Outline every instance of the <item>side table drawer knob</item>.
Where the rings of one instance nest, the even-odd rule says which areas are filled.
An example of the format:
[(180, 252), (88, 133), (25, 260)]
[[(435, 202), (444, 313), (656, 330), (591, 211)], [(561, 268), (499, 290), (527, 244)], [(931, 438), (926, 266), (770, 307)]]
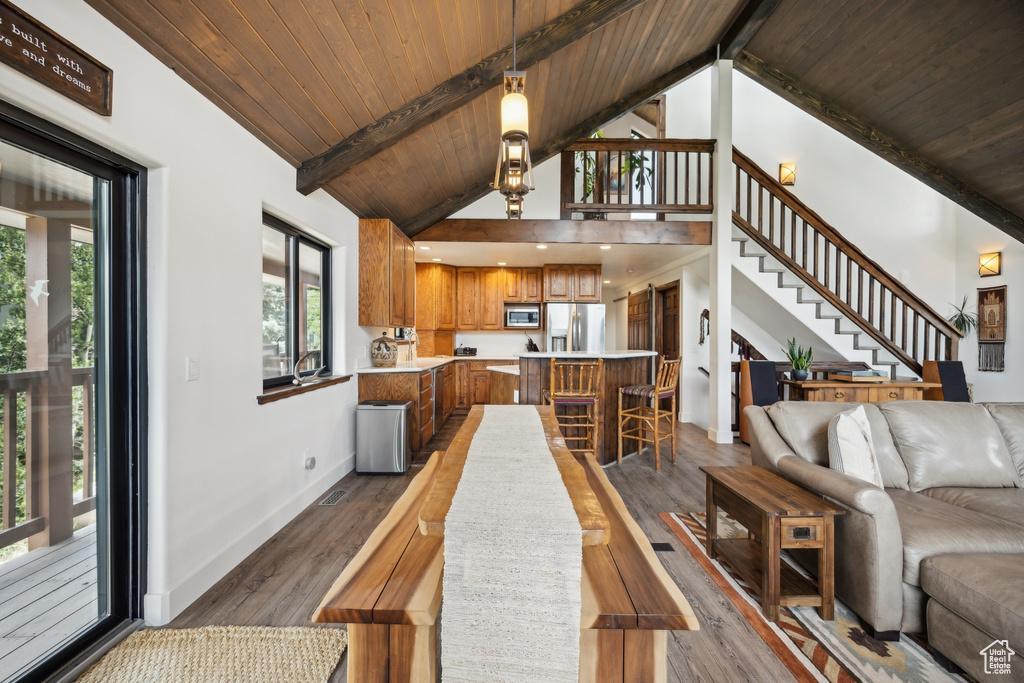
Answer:
[(841, 391), (836, 391), (834, 397), (837, 399), (842, 399), (845, 397), (845, 393)]

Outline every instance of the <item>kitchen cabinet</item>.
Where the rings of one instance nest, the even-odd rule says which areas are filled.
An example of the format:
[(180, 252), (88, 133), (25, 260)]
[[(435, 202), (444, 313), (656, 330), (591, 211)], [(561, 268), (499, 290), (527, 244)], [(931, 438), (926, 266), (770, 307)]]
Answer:
[(478, 330), (480, 323), (480, 316), (478, 295), (480, 276), (480, 268), (472, 267), (458, 267), (457, 272), (457, 311), (456, 330)]
[(443, 409), (443, 418), (442, 425), (436, 425), (435, 428), (439, 429), (450, 416), (455, 407), (457, 390), (456, 383), (456, 362), (450, 362), (445, 365), (443, 370), (444, 378), (442, 403)]
[(602, 294), (601, 265), (597, 264), (574, 265), (568, 264), (553, 264), (543, 266), (543, 302), (563, 302), (600, 303)]
[(387, 219), (360, 219), (359, 227), (359, 326), (410, 327), (415, 325), (416, 318), (415, 301), (416, 297), (415, 254), (413, 243)]
[(490, 371), (486, 370), (487, 366), (516, 365), (513, 363), (500, 361), (474, 360), (458, 360), (456, 364), (456, 383), (457, 387), (456, 408), (467, 410), (476, 404), (487, 404), (489, 401)]
[(459, 267), (457, 271), (457, 313), (456, 330), (501, 330), (503, 326), (503, 284), (501, 268)]
[(433, 377), (430, 371), (424, 372), (392, 372), (359, 374), (358, 379), (358, 401), (385, 400), (407, 400), (413, 403), (410, 418), (412, 422), (410, 433), (411, 447), (414, 458), (434, 433), (433, 418)]
[(481, 268), (479, 297), (480, 323), (479, 329), (486, 330), (502, 330), (504, 325), (504, 310), (502, 272), (502, 268)]
[(542, 299), (542, 268), (537, 267), (531, 268), (506, 268), (502, 271), (503, 289), (503, 298), (505, 303), (540, 303)]
[(416, 307), (416, 322), (417, 332), (428, 330), (454, 330), (456, 326), (456, 301), (455, 268), (449, 265), (416, 263)]

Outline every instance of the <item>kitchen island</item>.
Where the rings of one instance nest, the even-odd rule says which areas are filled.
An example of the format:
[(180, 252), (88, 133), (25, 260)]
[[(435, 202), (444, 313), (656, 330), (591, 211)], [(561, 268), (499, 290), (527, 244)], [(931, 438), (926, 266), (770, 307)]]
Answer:
[(616, 460), (618, 448), (617, 440), (618, 434), (617, 426), (618, 392), (622, 386), (651, 383), (653, 359), (658, 355), (655, 351), (639, 350), (613, 350), (602, 352), (536, 352), (520, 354), (519, 400), (521, 404), (544, 404), (542, 392), (548, 389), (550, 384), (550, 364), (552, 358), (577, 360), (603, 358), (603, 380), (599, 389), (597, 419), (598, 429), (595, 456), (599, 464), (603, 465)]

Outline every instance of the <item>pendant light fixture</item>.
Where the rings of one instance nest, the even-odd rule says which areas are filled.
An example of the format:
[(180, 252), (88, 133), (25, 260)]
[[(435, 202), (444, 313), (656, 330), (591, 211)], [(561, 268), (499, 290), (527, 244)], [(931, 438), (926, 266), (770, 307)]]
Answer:
[(528, 146), (529, 133), (527, 100), (523, 94), (526, 72), (516, 70), (516, 0), (512, 0), (513, 36), (513, 70), (504, 72), (503, 89), (504, 95), (501, 102), (501, 140), (493, 187), (506, 197), (506, 211), (508, 218), (521, 218), (523, 196), (533, 188), (532, 167)]

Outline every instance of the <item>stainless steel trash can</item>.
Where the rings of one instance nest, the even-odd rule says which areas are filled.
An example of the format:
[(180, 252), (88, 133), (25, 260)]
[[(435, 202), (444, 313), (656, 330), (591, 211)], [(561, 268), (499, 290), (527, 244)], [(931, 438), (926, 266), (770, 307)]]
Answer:
[(409, 470), (412, 458), (411, 449), (411, 401), (364, 401), (357, 406), (356, 443), (356, 472), (360, 474), (402, 474)]

